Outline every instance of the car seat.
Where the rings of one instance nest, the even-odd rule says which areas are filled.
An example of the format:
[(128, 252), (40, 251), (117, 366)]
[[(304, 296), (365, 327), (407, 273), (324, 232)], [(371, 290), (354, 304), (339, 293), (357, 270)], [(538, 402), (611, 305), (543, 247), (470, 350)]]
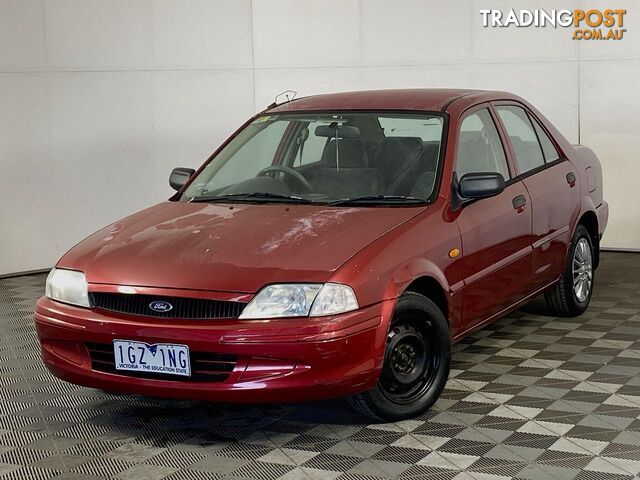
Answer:
[(323, 193), (336, 199), (384, 193), (384, 180), (377, 169), (368, 167), (368, 161), (365, 148), (359, 138), (340, 138), (330, 140), (325, 147), (322, 155), (321, 166), (310, 171), (308, 175), (309, 181), (317, 193)]

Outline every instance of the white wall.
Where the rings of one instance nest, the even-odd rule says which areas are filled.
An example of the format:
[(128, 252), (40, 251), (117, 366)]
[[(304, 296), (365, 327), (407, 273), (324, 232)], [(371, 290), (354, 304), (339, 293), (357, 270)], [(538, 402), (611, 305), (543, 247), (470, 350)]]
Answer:
[[(509, 1), (361, 0), (0, 0), (0, 274), (48, 267), (79, 239), (117, 218), (169, 197), (167, 178), (172, 166), (197, 166), (245, 118), (269, 104), (277, 93), (290, 88), (302, 95), (341, 90), (404, 87), (465, 87), (510, 90), (527, 98), (543, 111), (571, 141), (591, 145), (604, 163), (606, 196), (611, 206), (610, 225), (604, 240), (605, 246), (640, 249), (640, 161), (640, 90), (636, 87), (640, 74), (640, 0), (616, 2), (615, 8), (626, 8), (626, 38), (619, 42), (576, 42), (567, 29), (490, 29), (481, 27), (480, 8), (511, 8)], [(587, 2), (533, 0), (521, 8), (587, 8)]]

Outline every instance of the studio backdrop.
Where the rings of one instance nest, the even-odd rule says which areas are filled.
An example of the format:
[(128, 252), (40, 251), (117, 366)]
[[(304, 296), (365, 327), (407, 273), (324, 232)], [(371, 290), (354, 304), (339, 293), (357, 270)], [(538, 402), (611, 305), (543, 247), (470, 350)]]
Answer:
[(299, 96), (336, 91), (388, 88), (451, 87), (507, 90), (523, 96), (545, 113), (570, 141), (591, 146), (603, 162), (605, 196), (610, 206), (610, 222), (602, 245), (611, 248), (640, 250), (640, 1), (617, 1), (609, 6), (600, 2), (531, 0), (526, 9), (624, 9), (624, 38), (617, 40), (574, 40), (572, 27), (484, 26), (481, 9), (509, 10), (514, 4), (505, 0), (466, 1), (416, 0), (141, 0), (0, 0), (0, 274), (48, 268), (77, 240), (127, 214), (168, 198), (172, 194), (167, 179), (172, 166), (197, 167), (244, 119), (266, 107), (282, 90), (296, 90)]

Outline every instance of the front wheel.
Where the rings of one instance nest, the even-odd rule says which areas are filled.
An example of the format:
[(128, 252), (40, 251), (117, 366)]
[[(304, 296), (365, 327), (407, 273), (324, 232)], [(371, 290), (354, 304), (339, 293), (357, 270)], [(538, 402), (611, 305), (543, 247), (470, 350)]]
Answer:
[(557, 316), (572, 317), (582, 314), (588, 306), (592, 295), (594, 280), (594, 265), (593, 261), (594, 255), (593, 244), (589, 233), (584, 226), (578, 225), (571, 242), (564, 273), (561, 278), (549, 291), (545, 292), (545, 300), (551, 313)]
[(381, 376), (375, 388), (349, 398), (351, 405), (361, 413), (373, 418), (388, 421), (400, 420), (415, 417), (428, 409), (436, 402), (445, 386), (449, 374), (451, 345), (448, 323), (440, 309), (428, 298), (413, 292), (407, 292), (401, 296), (395, 309), (387, 338), (387, 342)]

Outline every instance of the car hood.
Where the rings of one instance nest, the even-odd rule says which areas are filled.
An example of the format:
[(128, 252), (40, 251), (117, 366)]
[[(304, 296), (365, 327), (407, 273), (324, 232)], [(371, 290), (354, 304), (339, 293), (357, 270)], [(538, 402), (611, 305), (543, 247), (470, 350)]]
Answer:
[(210, 290), (253, 293), (269, 282), (323, 282), (349, 258), (387, 232), (422, 212), (426, 207), (390, 208), (271, 204), (220, 204), (164, 202), (121, 220), (99, 231), (72, 248), (58, 263), (58, 267), (85, 271), (89, 283), (98, 283), (165, 288)]

